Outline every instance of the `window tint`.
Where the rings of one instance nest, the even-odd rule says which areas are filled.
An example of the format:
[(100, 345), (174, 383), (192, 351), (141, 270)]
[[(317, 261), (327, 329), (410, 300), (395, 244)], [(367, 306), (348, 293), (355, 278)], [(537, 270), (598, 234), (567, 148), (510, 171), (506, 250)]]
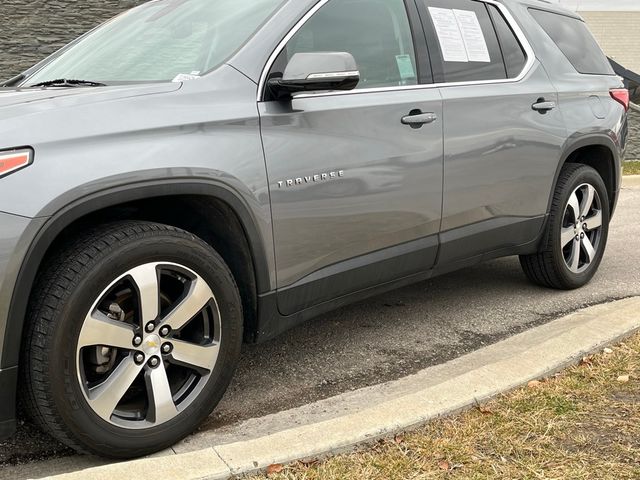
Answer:
[(317, 52), (348, 52), (353, 55), (357, 63), (361, 78), (357, 89), (414, 85), (418, 83), (416, 60), (409, 22), (403, 0), (332, 0), (316, 13), (295, 35), (289, 42), (275, 64), (270, 77), (280, 75), (287, 63), (296, 53)]
[(532, 15), (565, 55), (579, 73), (588, 74), (614, 74), (612, 67), (593, 36), (584, 22), (575, 18), (536, 9), (529, 9)]
[(496, 6), (487, 4), (488, 8), (496, 30), (507, 72), (508, 78), (516, 78), (522, 71), (526, 64), (526, 55), (524, 50), (517, 38), (515, 34), (502, 14)]
[(483, 2), (468, 0), (421, 0), (427, 8), (427, 26), (432, 29), (430, 48), (434, 48), (432, 43), (436, 45), (443, 64), (444, 82), (462, 82), (486, 80), (505, 79), (507, 75), (498, 40), (492, 21), (486, 6)]

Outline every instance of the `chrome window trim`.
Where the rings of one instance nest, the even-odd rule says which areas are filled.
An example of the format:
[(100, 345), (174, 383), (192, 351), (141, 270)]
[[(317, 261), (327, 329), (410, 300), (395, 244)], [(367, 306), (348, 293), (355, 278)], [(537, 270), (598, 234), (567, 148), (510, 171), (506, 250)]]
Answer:
[[(515, 83), (525, 79), (535, 63), (535, 53), (526, 36), (509, 10), (501, 3), (495, 0), (472, 0), (488, 4), (495, 5), (500, 11), (511, 28), (524, 50), (527, 60), (520, 74), (514, 78), (463, 82), (450, 82), (402, 86), (370, 88), (347, 91), (337, 91), (303, 94), (298, 94), (294, 98), (304, 98), (324, 96), (350, 95), (372, 93), (440, 88), (463, 86), (470, 86)], [(281, 41), (269, 58), (261, 74), (258, 89), (257, 102), (263, 102), (268, 74), (277, 58), (290, 40), (307, 22), (317, 12), (331, 0), (321, 0), (304, 15)]]
[(319, 79), (330, 78), (334, 77), (339, 78), (357, 76), (361, 73), (357, 70), (354, 71), (332, 72), (312, 74), (308, 75), (307, 79)]

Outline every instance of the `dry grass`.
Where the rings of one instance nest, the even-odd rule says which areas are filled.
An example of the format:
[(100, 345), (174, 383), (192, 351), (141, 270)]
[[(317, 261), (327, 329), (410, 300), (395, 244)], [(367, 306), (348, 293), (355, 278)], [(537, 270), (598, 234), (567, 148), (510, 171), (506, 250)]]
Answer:
[(624, 167), (623, 172), (624, 175), (639, 175), (640, 173), (640, 161), (630, 161), (624, 163)]
[(274, 480), (402, 479), (640, 479), (640, 334), (614, 349), (611, 353), (604, 352), (585, 359), (581, 364), (551, 378), (515, 391), (485, 405), (453, 417), (435, 421), (417, 431), (379, 442), (368, 449), (316, 462), (272, 468), (281, 471), (267, 476)]

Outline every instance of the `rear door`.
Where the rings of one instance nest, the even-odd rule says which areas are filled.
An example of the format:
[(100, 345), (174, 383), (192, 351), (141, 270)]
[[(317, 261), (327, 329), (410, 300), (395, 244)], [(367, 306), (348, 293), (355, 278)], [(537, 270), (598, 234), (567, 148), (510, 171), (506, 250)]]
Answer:
[[(355, 56), (361, 76), (360, 85), (351, 92), (328, 92), (295, 96), (291, 101), (275, 101), (266, 93), (259, 105), (266, 163), (270, 185), (276, 258), (279, 308), (283, 314), (291, 314), (339, 296), (429, 270), (435, 262), (442, 207), (442, 102), (439, 90), (431, 86), (431, 73), (423, 34), (414, 1), (398, 0), (329, 0), (305, 23), (296, 30), (270, 69), (269, 77), (280, 76), (288, 60), (297, 52), (329, 51), (348, 52)], [(402, 123), (404, 117), (432, 113), (432, 122), (414, 127)]]
[(469, 0), (417, 0), (426, 29), (436, 82), (442, 83), (444, 122), (444, 188), (440, 264), (474, 263), (487, 253), (512, 252), (517, 248), (535, 240), (542, 229), (566, 131), (557, 104), (557, 92), (506, 8), (497, 2)]

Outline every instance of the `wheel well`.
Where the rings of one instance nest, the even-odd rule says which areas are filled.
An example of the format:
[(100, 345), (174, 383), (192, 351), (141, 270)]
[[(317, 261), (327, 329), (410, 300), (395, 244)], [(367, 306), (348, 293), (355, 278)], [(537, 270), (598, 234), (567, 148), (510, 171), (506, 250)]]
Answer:
[(89, 227), (117, 220), (135, 220), (155, 222), (179, 228), (198, 236), (218, 252), (232, 271), (242, 297), (245, 326), (244, 331), (246, 341), (253, 341), (257, 326), (257, 290), (255, 266), (247, 235), (239, 218), (231, 207), (222, 200), (202, 195), (177, 195), (179, 196), (156, 197), (119, 204), (90, 213), (76, 220), (65, 228), (50, 245), (40, 266), (44, 265), (48, 257), (65, 243), (68, 239), (76, 237)]
[(591, 145), (579, 148), (575, 151), (567, 158), (566, 163), (574, 163), (588, 165), (596, 170), (604, 181), (609, 197), (609, 202), (612, 209), (614, 204), (615, 195), (617, 187), (616, 182), (615, 158), (613, 153), (608, 147), (601, 145)]

